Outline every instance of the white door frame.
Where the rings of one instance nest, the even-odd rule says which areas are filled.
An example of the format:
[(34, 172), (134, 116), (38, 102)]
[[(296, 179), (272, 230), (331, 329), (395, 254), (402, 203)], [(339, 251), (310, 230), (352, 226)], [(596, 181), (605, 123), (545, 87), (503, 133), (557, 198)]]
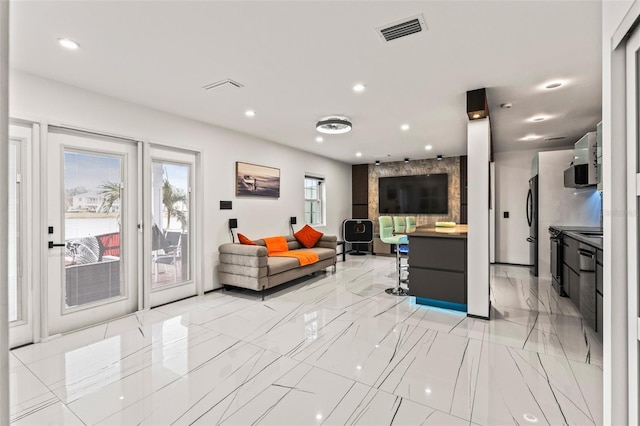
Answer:
[(23, 289), (22, 298), (23, 320), (10, 324), (9, 339), (10, 348), (38, 341), (40, 332), (40, 305), (39, 301), (40, 287), (34, 284), (39, 262), (38, 253), (32, 249), (39, 246), (39, 224), (41, 208), (39, 208), (36, 176), (33, 171), (37, 169), (37, 154), (39, 147), (39, 125), (35, 123), (16, 120), (10, 120), (10, 139), (19, 143), (21, 151), (20, 212), (20, 230), (21, 237), (20, 258), (22, 275), (21, 282)]
[[(627, 46), (638, 45), (637, 24), (640, 13), (640, 3), (635, 1), (610, 40), (605, 40), (604, 59), (607, 66), (610, 58), (610, 69), (603, 69), (605, 86), (602, 93), (610, 93), (610, 100), (605, 96), (603, 107), (603, 179), (604, 273), (604, 309), (603, 406), (604, 424), (638, 424), (639, 367), (638, 334), (638, 235), (638, 166), (637, 79), (636, 60), (628, 64)], [(628, 79), (626, 74), (631, 72), (635, 74)]]

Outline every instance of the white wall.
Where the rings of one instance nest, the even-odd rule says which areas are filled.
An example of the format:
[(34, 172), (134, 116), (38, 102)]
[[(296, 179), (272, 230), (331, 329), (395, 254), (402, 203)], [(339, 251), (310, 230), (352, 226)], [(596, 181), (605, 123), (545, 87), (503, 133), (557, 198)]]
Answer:
[(539, 216), (538, 220), (539, 272), (539, 277), (550, 278), (550, 242), (548, 234), (548, 228), (553, 225), (564, 226), (585, 226), (600, 227), (601, 197), (595, 187), (573, 189), (564, 187), (564, 170), (572, 163), (574, 156), (574, 149), (556, 151), (539, 152), (539, 178), (538, 182)]
[[(531, 176), (531, 162), (537, 151), (532, 149), (525, 151), (519, 151), (499, 152), (494, 154), (496, 173), (496, 262), (527, 265), (530, 263), (529, 244), (526, 240), (529, 236), (529, 228), (526, 216), (526, 199), (529, 187), (529, 180)], [(509, 218), (505, 219), (502, 214), (509, 211)]]
[[(289, 234), (289, 217), (297, 216), (299, 225), (304, 221), (304, 202), (303, 179), (306, 172), (325, 177), (327, 197), (327, 225), (318, 229), (323, 233), (339, 235), (342, 220), (351, 217), (351, 165), (325, 158), (244, 134), (173, 115), (12, 70), (10, 92), (10, 115), (13, 117), (47, 121), (159, 143), (200, 149), (203, 153), (204, 200), (203, 251), (205, 290), (218, 287), (216, 271), (218, 245), (232, 241), (228, 231), (228, 218), (238, 218), (238, 231), (252, 238)], [(236, 198), (235, 193), (235, 161), (241, 161), (279, 168), (281, 173), (281, 195), (279, 199), (261, 198)], [(233, 210), (219, 210), (219, 200), (233, 200)]]
[[(594, 188), (572, 189), (563, 187), (563, 172), (573, 160), (573, 149), (561, 150), (539, 152), (535, 150), (501, 152), (494, 155), (496, 167), (497, 226), (496, 230), (497, 250), (497, 262), (517, 264), (529, 264), (529, 244), (526, 240), (530, 234), (525, 211), (526, 199), (529, 186), (528, 182), (532, 175), (531, 162), (535, 155), (539, 155), (539, 276), (548, 277), (549, 265), (549, 249), (548, 228), (552, 225), (585, 226), (600, 226), (601, 197)], [(502, 214), (509, 210), (509, 218), (505, 219)]]
[(468, 281), (467, 286), (467, 312), (472, 315), (487, 318), (489, 317), (489, 253), (490, 243), (489, 196), (489, 176), (490, 154), (489, 141), (490, 137), (489, 118), (469, 121), (467, 130), (468, 146), (468, 209), (470, 213), (468, 217), (467, 266)]

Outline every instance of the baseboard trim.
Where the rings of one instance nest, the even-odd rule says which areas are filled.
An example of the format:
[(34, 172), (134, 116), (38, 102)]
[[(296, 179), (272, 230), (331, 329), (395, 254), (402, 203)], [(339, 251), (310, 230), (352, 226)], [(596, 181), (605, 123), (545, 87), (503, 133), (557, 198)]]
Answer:
[(513, 263), (501, 262), (495, 262), (492, 264), (497, 265), (501, 265), (514, 266), (527, 267), (531, 267), (534, 265), (524, 264)]

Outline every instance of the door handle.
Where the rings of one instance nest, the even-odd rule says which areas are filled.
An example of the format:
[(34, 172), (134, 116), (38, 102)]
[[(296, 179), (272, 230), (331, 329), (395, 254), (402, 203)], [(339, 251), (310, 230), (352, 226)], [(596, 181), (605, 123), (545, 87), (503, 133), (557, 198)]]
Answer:
[(59, 244), (54, 243), (53, 241), (49, 241), (48, 244), (48, 248), (50, 249), (56, 247), (65, 247), (66, 245), (65, 243)]

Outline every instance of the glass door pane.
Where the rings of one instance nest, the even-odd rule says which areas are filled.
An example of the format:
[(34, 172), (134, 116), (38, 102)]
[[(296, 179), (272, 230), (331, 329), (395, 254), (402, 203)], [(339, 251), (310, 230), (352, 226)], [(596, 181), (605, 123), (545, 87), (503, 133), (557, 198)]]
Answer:
[(155, 159), (152, 163), (152, 216), (153, 220), (152, 239), (152, 275), (151, 279), (152, 291), (163, 287), (182, 284), (191, 280), (189, 232), (190, 226), (190, 184), (191, 166), (187, 164), (178, 164)]
[(123, 180), (123, 158), (119, 156), (83, 152), (67, 149), (64, 153), (64, 189), (65, 271), (64, 300), (66, 309), (122, 296), (122, 274), (120, 250), (121, 230), (120, 221), (121, 191)]

